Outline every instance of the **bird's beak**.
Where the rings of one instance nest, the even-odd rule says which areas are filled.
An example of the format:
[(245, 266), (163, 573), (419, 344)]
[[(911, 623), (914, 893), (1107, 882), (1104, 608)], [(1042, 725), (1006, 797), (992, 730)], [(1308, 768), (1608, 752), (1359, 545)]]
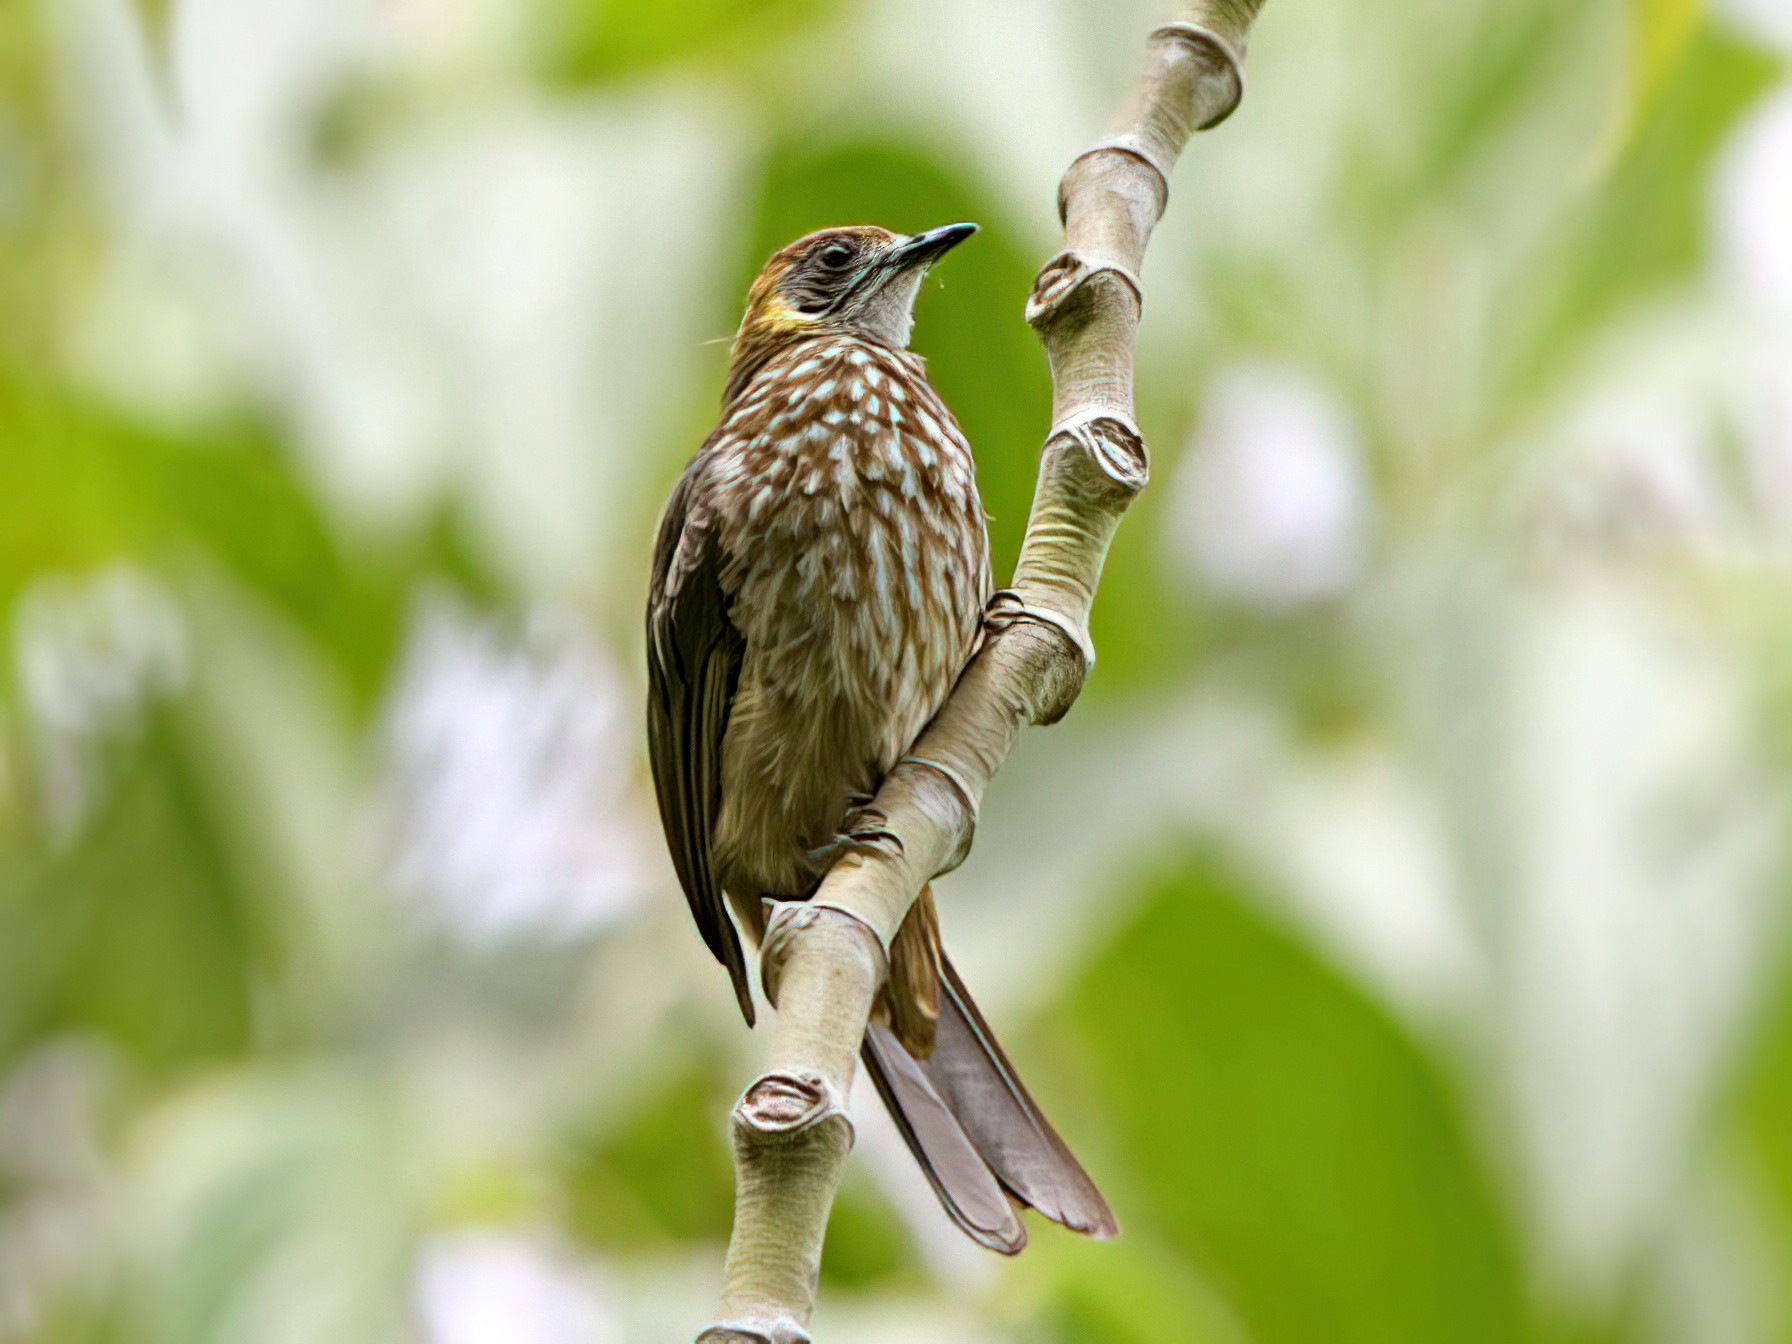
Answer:
[(905, 270), (915, 267), (928, 267), (979, 230), (979, 226), (973, 223), (954, 223), (912, 236), (890, 252), (887, 259), (892, 270)]

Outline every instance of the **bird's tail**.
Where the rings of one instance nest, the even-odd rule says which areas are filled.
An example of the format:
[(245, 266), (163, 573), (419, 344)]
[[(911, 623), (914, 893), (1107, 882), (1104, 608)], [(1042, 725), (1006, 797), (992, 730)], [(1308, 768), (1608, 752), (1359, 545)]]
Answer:
[(939, 1012), (933, 1051), (926, 1061), (917, 1061), (883, 1022), (872, 1021), (860, 1052), (871, 1080), (950, 1218), (977, 1243), (1005, 1254), (1017, 1254), (1027, 1242), (1015, 1205), (1024, 1205), (1073, 1230), (1105, 1241), (1118, 1234), (1118, 1225), (1106, 1201), (1026, 1089), (943, 951), (939, 958)]

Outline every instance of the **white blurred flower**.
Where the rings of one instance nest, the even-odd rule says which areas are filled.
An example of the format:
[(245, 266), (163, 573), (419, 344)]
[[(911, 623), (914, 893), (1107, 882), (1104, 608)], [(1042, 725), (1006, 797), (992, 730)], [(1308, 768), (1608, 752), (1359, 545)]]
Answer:
[(577, 937), (607, 926), (633, 908), (648, 887), (640, 818), (632, 811), (633, 704), (607, 652), (569, 616), (539, 610), (514, 626), (495, 618), (478, 618), (452, 597), (436, 594), (421, 602), (382, 724), (389, 762), (384, 799), (395, 829), (394, 885), (433, 920), (475, 943), (520, 936)]
[[(864, 91), (841, 108), (838, 114), (861, 119), (880, 129), (903, 116), (977, 164), (979, 181), (1005, 198), (1017, 223), (1036, 227), (1040, 249), (1052, 247), (1052, 217), (1038, 207), (1049, 201), (1068, 155), (1075, 152), (1102, 115), (1088, 67), (1089, 48), (1078, 29), (1081, 7), (1066, 0), (878, 0), (864, 7), (864, 26), (850, 37), (859, 45), (841, 55), (865, 74), (853, 86)], [(1110, 0), (1101, 13), (1106, 20), (1117, 0)], [(915, 41), (916, 33), (929, 34), (929, 41)]]
[(1654, 379), (1632, 377), (1589, 394), (1574, 410), (1563, 427), (1566, 451), (1548, 460), (1542, 486), (1545, 535), (1556, 546), (1613, 553), (1650, 550), (1665, 546), (1712, 545), (1734, 534), (1738, 502), (1715, 457), (1710, 409), (1701, 403), (1701, 389), (1672, 369), (1656, 368)]
[[(1788, 85), (1753, 108), (1731, 136), (1713, 179), (1711, 208), (1718, 280), (1758, 327), (1747, 350), (1726, 369), (1732, 387), (1728, 397), (1754, 489), (1769, 519), (1784, 537), (1792, 537), (1792, 85)], [(1786, 43), (1792, 47), (1792, 3), (1779, 3), (1777, 11)]]
[(1720, 158), (1714, 181), (1714, 227), (1720, 273), (1740, 297), (1783, 318), (1792, 318), (1792, 85), (1757, 103), (1735, 132)]
[(61, 1302), (101, 1298), (110, 1274), (106, 1187), (111, 1175), (99, 1135), (102, 1110), (114, 1081), (113, 1060), (89, 1044), (66, 1041), (37, 1048), (0, 1079), (0, 1222), (0, 1344), (41, 1339), (43, 1316)]
[(1357, 580), (1364, 563), (1369, 522), (1369, 502), (1362, 446), (1347, 411), (1324, 385), (1299, 370), (1283, 366), (1245, 365), (1224, 373), (1212, 390), (1205, 418), (1172, 483), (1173, 499), (1165, 541), (1172, 563), (1221, 595), (1256, 607), (1282, 609), (1341, 595)]
[(157, 580), (135, 568), (119, 564), (84, 580), (54, 574), (35, 580), (20, 599), (14, 616), (13, 653), (18, 685), (31, 730), (44, 818), (52, 838), (62, 843), (72, 838), (97, 806), (103, 782), (103, 754), (108, 744), (133, 732), (150, 700), (174, 692), (187, 682), (189, 661), (186, 630), (176, 602)]
[(1763, 937), (1774, 921), (1775, 875), (1782, 865), (1784, 799), (1764, 774), (1749, 688), (1719, 644), (1641, 585), (1595, 572), (1539, 595), (1511, 636), (1511, 755), (1507, 765), (1513, 869), (1505, 917), (1502, 1028), (1531, 1211), (1556, 1288), (1582, 1300), (1607, 1301), (1670, 1212), (1691, 1163), (1688, 1145), (1761, 972)]
[(414, 1299), (424, 1344), (621, 1344), (623, 1334), (602, 1279), (593, 1266), (575, 1257), (569, 1250), (545, 1238), (499, 1231), (467, 1231), (437, 1237), (423, 1248), (414, 1274)]
[(1776, 350), (1764, 343), (1750, 367), (1739, 374), (1739, 387), (1730, 399), (1748, 471), (1748, 480), (1764, 516), (1781, 538), (1792, 541), (1792, 331)]
[(1776, 46), (1785, 51), (1792, 51), (1792, 0), (1721, 0), (1717, 7), (1723, 16), (1758, 40)]

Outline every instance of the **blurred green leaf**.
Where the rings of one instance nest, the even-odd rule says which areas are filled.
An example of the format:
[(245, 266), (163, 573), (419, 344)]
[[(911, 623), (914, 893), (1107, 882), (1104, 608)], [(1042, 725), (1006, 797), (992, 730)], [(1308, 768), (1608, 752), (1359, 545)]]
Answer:
[[(1739, 1181), (1747, 1191), (1751, 1212), (1763, 1220), (1771, 1241), (1764, 1248), (1767, 1277), (1783, 1289), (1792, 1284), (1792, 947), (1783, 947), (1778, 977), (1740, 1062), (1736, 1083), (1727, 1106), (1724, 1133)], [(1792, 1297), (1782, 1291), (1773, 1306), (1779, 1312), (1773, 1339), (1778, 1344), (1792, 1344)]]
[(1249, 1337), (1233, 1315), (1183, 1259), (1167, 1250), (1146, 1231), (1131, 1226), (1117, 1243), (1096, 1247), (1041, 1225), (1021, 1264), (1037, 1300), (1024, 1321), (1023, 1338), (1065, 1344), (1157, 1344), (1174, 1339), (1179, 1344), (1247, 1344)]
[[(7, 503), (7, 525), (0, 529), (0, 613), (6, 612), (32, 577), (54, 570), (80, 572), (120, 559), (174, 568), (197, 556), (215, 563), (301, 629), (341, 676), (362, 710), (370, 708), (399, 645), (414, 579), (420, 574), (444, 573), (475, 593), (490, 592), (490, 585), (447, 516), (421, 536), (351, 546), (338, 535), (276, 441), (260, 428), (245, 426), (177, 439), (143, 427), (52, 385), (30, 385), (0, 363), (0, 499)], [(0, 688), (9, 669), (0, 661)]]
[(1544, 385), (1573, 366), (1572, 351), (1627, 306), (1692, 277), (1705, 254), (1707, 210), (1703, 182), (1728, 131), (1779, 74), (1776, 62), (1756, 48), (1709, 28), (1697, 34), (1657, 95), (1606, 183), (1589, 196), (1568, 227), (1558, 235), (1527, 291), (1537, 296), (1503, 391), (1512, 392)]
[(824, 1294), (833, 1289), (864, 1292), (871, 1290), (914, 1290), (926, 1283), (916, 1250), (891, 1208), (861, 1170), (850, 1171), (840, 1190), (830, 1216), (821, 1265)]
[(707, 1058), (684, 1073), (632, 1116), (621, 1131), (585, 1148), (575, 1148), (566, 1171), (569, 1227), (587, 1242), (619, 1254), (640, 1255), (682, 1241), (724, 1241), (732, 1219), (733, 1175), (725, 1129), (733, 1098), (726, 1091), (727, 1070), (718, 1059)]
[[(237, 1337), (278, 1338), (289, 1319), (300, 1310), (314, 1335), (344, 1344), (378, 1344), (404, 1336), (410, 1257), (421, 1229), (386, 1092), (374, 1074), (301, 1068), (248, 1068), (185, 1091), (151, 1116), (137, 1137), (146, 1181), (159, 1195), (145, 1239), (161, 1238), (161, 1258), (134, 1283), (131, 1337), (146, 1344), (177, 1344)], [(296, 1273), (302, 1301), (268, 1289)]]
[(1632, 106), (1643, 109), (1669, 76), (1687, 49), (1704, 13), (1704, 0), (1630, 0), (1634, 39)]
[(634, 0), (543, 0), (542, 41), (545, 75), (554, 81), (571, 84), (604, 82), (682, 61), (741, 58), (742, 50), (767, 43), (831, 15), (840, 8), (839, 0), (685, 0), (676, 4), (642, 4)]
[(1220, 864), (1198, 856), (1160, 888), (1140, 919), (1092, 964), (1074, 993), (1073, 1009), (1137, 1176), (1122, 1220), (1143, 1221), (1183, 1253), (1215, 1285), (1259, 1344), (1434, 1344), (1437, 1340), (1507, 1342), (1524, 1336), (1525, 1308), (1512, 1234), (1501, 1217), (1449, 1086), (1434, 1062), (1375, 1005), (1264, 914), (1243, 880)]
[(170, 1071), (243, 1053), (251, 1042), (253, 985), (259, 961), (275, 952), (262, 930), (256, 895), (232, 868), (223, 826), (199, 780), (186, 738), (172, 719), (162, 715), (151, 725), (148, 747), (134, 755), (102, 813), (69, 853), (41, 873), (0, 881), (0, 1026), (0, 1061), (22, 1048), (34, 1033), (79, 1028), (101, 1033), (153, 1071)]
[(1576, 37), (1577, 7), (1533, 0), (1480, 6), (1471, 40), (1431, 54), (1436, 60), (1415, 70), (1424, 90), (1424, 109), (1411, 109), (1409, 132), (1420, 145), (1409, 172), (1386, 168), (1369, 175), (1346, 174), (1342, 185), (1353, 205), (1372, 221), (1370, 237), (1386, 230), (1396, 211), (1405, 212), (1424, 202), (1448, 196), (1471, 166), (1522, 118), (1548, 78), (1552, 55)]

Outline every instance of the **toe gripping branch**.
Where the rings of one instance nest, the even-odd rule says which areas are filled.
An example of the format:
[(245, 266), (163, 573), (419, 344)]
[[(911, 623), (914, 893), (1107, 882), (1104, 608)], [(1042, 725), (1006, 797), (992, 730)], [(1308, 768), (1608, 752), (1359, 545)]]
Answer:
[(840, 830), (826, 843), (807, 851), (807, 857), (823, 869), (830, 868), (841, 858), (850, 855), (865, 857), (900, 857), (903, 852), (902, 838), (888, 828), (888, 817), (876, 807), (873, 795), (856, 792), (848, 796), (848, 806)]

